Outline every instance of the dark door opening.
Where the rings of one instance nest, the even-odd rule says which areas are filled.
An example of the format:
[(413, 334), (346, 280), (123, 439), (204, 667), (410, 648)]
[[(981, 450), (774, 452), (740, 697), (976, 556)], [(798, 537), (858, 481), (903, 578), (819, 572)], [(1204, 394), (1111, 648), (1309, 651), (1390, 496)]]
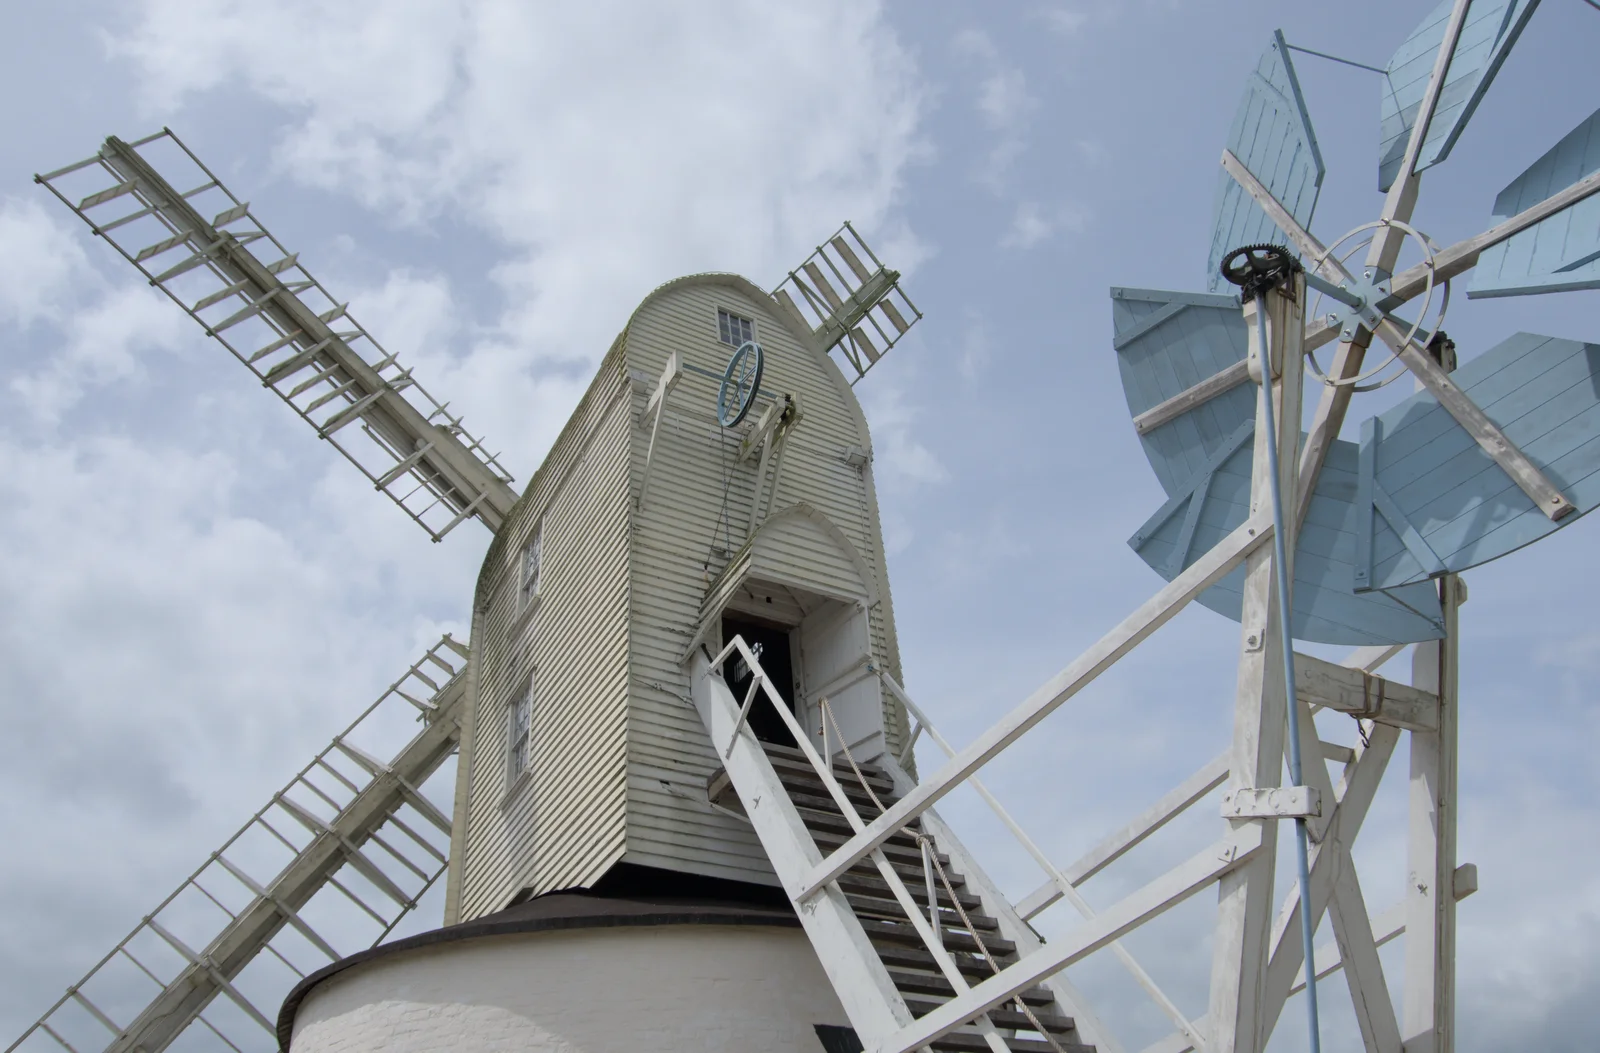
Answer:
[[(750, 619), (730, 616), (723, 618), (722, 630), (724, 643), (736, 636), (742, 636), (790, 712), (794, 712), (795, 684), (789, 636), (790, 630)], [(758, 740), (797, 748), (797, 742), (767, 697), (756, 697), (747, 720)], [(737, 703), (742, 703), (753, 679), (753, 673), (736, 650), (725, 660), (722, 673)]]

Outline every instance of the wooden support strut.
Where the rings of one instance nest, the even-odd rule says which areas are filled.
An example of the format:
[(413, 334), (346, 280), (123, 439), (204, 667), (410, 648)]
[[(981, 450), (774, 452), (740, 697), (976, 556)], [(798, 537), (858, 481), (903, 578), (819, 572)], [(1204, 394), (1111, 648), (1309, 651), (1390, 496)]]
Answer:
[[(1512, 443), (1499, 428), (1422, 349), (1415, 346), (1393, 322), (1384, 317), (1376, 323), (1376, 332), (1414, 375), (1544, 514), (1557, 521), (1576, 509), (1519, 447)], [(1222, 166), (1258, 203), (1306, 256), (1323, 257), (1325, 247), (1306, 231), (1230, 150), (1223, 150)], [(1349, 280), (1349, 274), (1338, 261), (1328, 257), (1322, 267), (1336, 280)]]
[[(1264, 851), (1219, 882), (1211, 984), (1209, 1049), (1219, 1053), (1260, 1053), (1268, 1037), (1261, 1020), (1269, 959), (1278, 823), (1275, 818), (1240, 817), (1228, 820), (1235, 836), (1254, 830)], [(1263, 546), (1246, 559), (1229, 791), (1233, 794), (1276, 787), (1281, 784), (1287, 732), (1284, 657), (1279, 645), (1281, 621), (1291, 615), (1279, 602), (1276, 575), (1292, 580), (1292, 565), (1279, 566), (1273, 548)], [(1251, 507), (1269, 513), (1271, 487), (1278, 486), (1288, 502), (1284, 512), (1286, 560), (1294, 554), (1294, 479), (1300, 430), (1303, 284), (1297, 297), (1282, 289), (1267, 292), (1267, 317), (1261, 317), (1253, 299), (1243, 305), (1251, 349), (1259, 347), (1262, 326), (1270, 333), (1269, 361), (1261, 363), (1261, 374), (1278, 409), (1272, 416), (1277, 435), (1267, 434), (1264, 399), (1258, 401), (1251, 492)], [(1279, 479), (1274, 480), (1269, 472), (1268, 442), (1277, 442)]]

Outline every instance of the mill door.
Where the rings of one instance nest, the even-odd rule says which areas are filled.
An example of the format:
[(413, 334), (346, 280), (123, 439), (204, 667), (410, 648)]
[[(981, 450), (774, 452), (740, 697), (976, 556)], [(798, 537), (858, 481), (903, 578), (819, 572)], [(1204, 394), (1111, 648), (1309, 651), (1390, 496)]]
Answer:
[[(730, 615), (723, 618), (723, 641), (729, 641), (736, 635), (743, 637), (791, 713), (795, 712), (796, 691), (790, 629), (747, 617)], [(751, 708), (748, 720), (752, 731), (760, 741), (793, 747), (797, 744), (790, 730), (766, 698), (758, 697)], [(753, 679), (753, 674), (737, 651), (724, 661), (723, 676), (735, 699), (742, 703)]]
[(870, 666), (871, 646), (867, 611), (860, 603), (829, 599), (810, 611), (800, 625), (801, 676), (807, 731), (820, 748), (825, 737), (829, 752), (836, 755), (846, 746), (857, 761), (869, 760), (884, 752), (881, 687)]

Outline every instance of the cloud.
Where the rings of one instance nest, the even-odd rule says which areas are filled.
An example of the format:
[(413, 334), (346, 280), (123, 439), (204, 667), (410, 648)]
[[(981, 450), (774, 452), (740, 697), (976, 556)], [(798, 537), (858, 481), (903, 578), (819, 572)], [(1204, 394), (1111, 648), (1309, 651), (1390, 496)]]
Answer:
[(75, 283), (94, 279), (74, 232), (35, 200), (25, 200), (9, 196), (0, 201), (0, 277), (0, 322), (25, 329), (40, 320), (60, 319), (64, 303), (73, 297)]
[(980, 72), (972, 103), (984, 125), (994, 136), (993, 143), (978, 165), (974, 178), (996, 195), (1001, 194), (1011, 168), (1027, 146), (1026, 131), (1039, 101), (1029, 90), (1023, 69), (1005, 62), (999, 48), (988, 34), (979, 29), (969, 28), (958, 32), (952, 40), (952, 50)]
[(231, 83), (282, 107), (291, 118), (277, 132), (276, 162), (290, 178), (346, 195), (403, 223), (424, 224), (445, 213), (485, 231), (504, 254), (488, 272), (504, 309), (465, 352), (467, 374), (507, 376), (511, 361), (534, 378), (565, 371), (540, 400), (537, 379), (484, 388), (473, 417), (520, 446), (542, 448), (575, 398), (574, 373), (586, 377), (639, 298), (665, 276), (703, 269), (736, 269), (763, 282), (786, 271), (840, 218), (851, 217), (870, 240), (890, 221), (893, 197), (916, 146), (921, 91), (908, 58), (871, 5), (837, 2), (794, 13), (757, 5), (711, 5), (705, 18), (674, 8), (621, 3), (534, 7), (521, 3), (415, 4), (399, 17), (391, 4), (342, 5), (335, 13), (309, 0), (272, 5), (154, 0), (112, 49), (138, 68), (151, 106), (187, 101)]
[[(931, 253), (897, 208), (904, 172), (921, 154), (922, 80), (876, 5), (836, 0), (789, 10), (758, 4), (665, 5), (375, 2), (344, 4), (156, 0), (118, 8), (101, 35), (113, 60), (85, 72), (92, 95), (138, 98), (150, 123), (211, 129), (204, 156), (274, 230), (323, 226), (329, 201), (362, 207), (303, 259), (373, 333), (527, 481), (635, 303), (659, 281), (700, 269), (739, 270), (768, 285), (848, 216), (890, 266), (906, 271)], [(0, 997), (0, 1019), (19, 1031), (446, 628), (461, 636), (486, 533), (467, 526), (436, 547), (169, 303), (54, 205), (5, 200), (0, 213), (0, 339), (7, 349), (2, 390), (28, 411), (0, 419), (0, 572), (9, 601), (0, 613), (0, 712), (13, 730), (15, 762), (0, 774), (0, 831), (31, 863), (0, 874), (0, 896), (29, 909), (0, 916), (0, 970), (15, 980)], [(910, 437), (908, 409), (876, 429), (888, 479), (938, 478), (938, 462)], [(262, 142), (278, 179), (236, 174), (259, 161)], [(105, 859), (118, 860), (114, 888), (103, 881)]]
[(1084, 213), (1069, 207), (1057, 207), (1048, 209), (1033, 201), (1023, 201), (1018, 204), (1009, 227), (998, 243), (1003, 248), (1028, 249), (1050, 238), (1062, 230), (1078, 231), (1082, 229), (1086, 221)]
[(8, 386), (36, 420), (55, 425), (89, 390), (140, 377), (143, 367), (139, 352), (171, 350), (189, 323), (167, 297), (141, 284), (128, 284), (96, 291), (60, 326), (60, 342), (36, 370), (15, 375)]

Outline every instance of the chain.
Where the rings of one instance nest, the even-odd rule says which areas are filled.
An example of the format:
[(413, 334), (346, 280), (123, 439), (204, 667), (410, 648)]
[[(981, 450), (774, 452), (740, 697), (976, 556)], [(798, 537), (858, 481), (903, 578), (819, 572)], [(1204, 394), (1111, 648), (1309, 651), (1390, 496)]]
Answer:
[[(924, 832), (906, 826), (901, 831), (911, 835), (916, 841), (925, 858), (931, 860), (947, 895), (967, 932), (971, 936), (992, 973), (998, 976), (1001, 968), (968, 915), (953, 887), (948, 874), (940, 861), (936, 845)], [(880, 814), (888, 810), (874, 791), (854, 758), (838, 725), (827, 696), (821, 696), (820, 706), (828, 724), (832, 726), (846, 760), (861, 786)], [(1064, 1049), (1042, 1025), (1019, 994), (1014, 1000), (1017, 1007), (1055, 1053), (1065, 1053)], [(937, 899), (930, 889), (930, 900)], [(936, 902), (929, 905), (936, 907)]]

